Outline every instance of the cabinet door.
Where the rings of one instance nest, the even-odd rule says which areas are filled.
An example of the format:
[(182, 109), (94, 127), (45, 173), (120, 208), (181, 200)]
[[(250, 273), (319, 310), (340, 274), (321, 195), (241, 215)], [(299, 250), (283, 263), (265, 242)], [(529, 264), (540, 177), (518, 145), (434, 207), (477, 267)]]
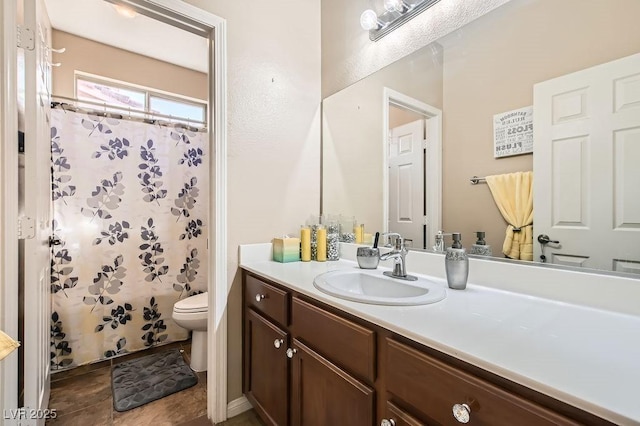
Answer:
[(404, 411), (400, 408), (391, 402), (387, 401), (385, 409), (385, 418), (380, 422), (381, 426), (391, 425), (394, 426), (424, 426), (427, 424), (414, 417), (410, 414)]
[(371, 426), (375, 421), (374, 406), (375, 391), (348, 374), (294, 338), (292, 348), (292, 411), (292, 424), (307, 426), (347, 425), (354, 426), (361, 425)]
[(258, 413), (267, 424), (287, 426), (288, 422), (288, 360), (286, 356), (286, 350), (288, 346), (288, 334), (250, 308), (246, 312), (245, 324), (244, 373), (244, 387), (246, 395)]

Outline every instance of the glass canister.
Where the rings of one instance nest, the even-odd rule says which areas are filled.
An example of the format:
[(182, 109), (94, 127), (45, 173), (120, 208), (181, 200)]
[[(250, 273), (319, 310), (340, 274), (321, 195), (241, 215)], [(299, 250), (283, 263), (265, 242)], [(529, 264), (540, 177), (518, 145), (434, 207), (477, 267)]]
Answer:
[(317, 260), (318, 246), (318, 231), (322, 226), (321, 224), (322, 220), (322, 216), (311, 215), (307, 221), (306, 225), (310, 228), (310, 242), (311, 260)]
[(331, 221), (326, 224), (327, 234), (326, 233), (327, 242), (327, 260), (334, 261), (339, 259), (339, 248), (340, 226), (338, 221)]
[(355, 243), (356, 239), (354, 230), (355, 222), (355, 217), (351, 217), (341, 216), (340, 219), (340, 241), (347, 243)]

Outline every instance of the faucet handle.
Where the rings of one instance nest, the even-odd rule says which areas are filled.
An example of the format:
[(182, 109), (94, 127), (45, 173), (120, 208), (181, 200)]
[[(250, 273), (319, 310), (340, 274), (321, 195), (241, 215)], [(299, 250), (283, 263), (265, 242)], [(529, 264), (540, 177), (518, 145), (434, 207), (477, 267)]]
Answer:
[(404, 249), (404, 240), (402, 236), (398, 233), (394, 232), (387, 232), (380, 235), (389, 237), (394, 236), (396, 237), (395, 245), (395, 249), (399, 251)]

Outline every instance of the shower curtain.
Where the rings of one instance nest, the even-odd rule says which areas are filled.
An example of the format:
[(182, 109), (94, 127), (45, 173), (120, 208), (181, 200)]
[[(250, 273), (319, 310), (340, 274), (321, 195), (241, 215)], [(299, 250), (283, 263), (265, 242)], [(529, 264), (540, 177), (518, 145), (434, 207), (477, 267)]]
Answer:
[(51, 145), (52, 157), (54, 234), (61, 244), (52, 246), (51, 283), (52, 299), (51, 338), (51, 365), (53, 370), (80, 365), (170, 342), (187, 339), (189, 333), (171, 320), (174, 302), (207, 289), (208, 133), (177, 124), (170, 125), (107, 117), (80, 111), (75, 112), (59, 108), (52, 111)]

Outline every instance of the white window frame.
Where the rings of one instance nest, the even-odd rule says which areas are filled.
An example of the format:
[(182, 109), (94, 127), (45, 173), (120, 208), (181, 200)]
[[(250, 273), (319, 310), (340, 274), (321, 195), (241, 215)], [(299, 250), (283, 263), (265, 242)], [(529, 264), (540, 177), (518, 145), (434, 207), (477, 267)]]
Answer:
[[(187, 119), (186, 117), (172, 117), (172, 120), (206, 126), (208, 113), (208, 104), (206, 100), (191, 97), (150, 87), (127, 82), (81, 71), (75, 69), (74, 74), (74, 97), (81, 103), (90, 101), (84, 101), (78, 98), (78, 79), (88, 81), (108, 86), (115, 87), (138, 92), (143, 92), (145, 96), (145, 102), (144, 109), (139, 111), (131, 109), (132, 112), (142, 112), (152, 117), (155, 113), (149, 110), (151, 97), (154, 97), (204, 108), (203, 109), (203, 115), (200, 120)], [(116, 112), (122, 113), (122, 108), (120, 107)], [(105, 109), (109, 111), (109, 105), (105, 105)]]

